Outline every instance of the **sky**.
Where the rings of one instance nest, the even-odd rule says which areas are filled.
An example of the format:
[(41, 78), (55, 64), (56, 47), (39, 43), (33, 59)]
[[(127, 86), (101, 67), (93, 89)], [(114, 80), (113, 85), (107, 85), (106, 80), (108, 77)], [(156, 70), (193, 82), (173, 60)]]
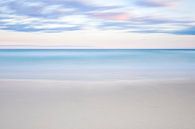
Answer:
[(0, 0), (0, 47), (43, 47), (76, 48), (195, 48), (195, 15), (193, 14), (195, 11), (195, 0)]

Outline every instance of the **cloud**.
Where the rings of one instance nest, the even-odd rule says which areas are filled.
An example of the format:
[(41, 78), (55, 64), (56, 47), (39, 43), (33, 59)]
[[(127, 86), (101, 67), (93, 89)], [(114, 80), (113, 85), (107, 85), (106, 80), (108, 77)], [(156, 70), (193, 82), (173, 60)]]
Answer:
[(84, 3), (80, 1), (76, 0), (18, 0), (20, 1), (14, 0), (8, 0), (8, 1), (1, 4), (1, 7), (7, 8), (7, 10), (11, 11), (18, 15), (22, 15), (36, 17), (53, 18), (57, 18), (61, 16), (75, 14), (81, 14), (86, 12), (102, 10), (107, 10), (115, 8), (116, 7), (110, 6), (101, 6), (91, 5), (87, 3)]
[[(139, 13), (140, 8), (135, 5), (136, 9), (132, 9), (126, 0), (119, 1), (113, 0), (107, 0), (109, 1), (102, 0), (98, 1), (92, 0), (17, 0), (8, 0), (4, 1), (0, 0), (0, 30), (6, 30), (28, 32), (43, 32), (56, 33), (66, 31), (74, 31), (93, 28), (103, 30), (120, 30), (125, 32), (148, 33), (167, 33), (182, 34), (186, 32), (185, 34), (191, 34), (188, 26), (194, 26), (195, 22), (193, 18), (188, 17), (188, 18), (180, 16), (181, 17), (163, 15), (159, 16), (154, 13), (149, 14), (145, 13)], [(173, 0), (139, 0), (136, 4), (140, 6), (151, 7), (167, 7), (173, 4)]]
[(157, 24), (181, 24), (179, 25), (183, 24), (187, 24), (185, 25), (190, 24), (194, 24), (195, 20), (187, 18), (175, 17), (159, 16), (143, 16), (139, 17), (135, 17), (133, 20), (139, 23), (150, 24), (156, 25)]
[(53, 19), (46, 19), (38, 17), (21, 16), (11, 15), (4, 15), (2, 18), (0, 15), (0, 29), (3, 30), (9, 30), (23, 32), (59, 32), (67, 31), (80, 30), (81, 28), (81, 24), (78, 23), (80, 22), (75, 23), (71, 23), (71, 21), (66, 21)]
[(185, 35), (195, 35), (195, 26), (191, 26), (193, 27), (190, 27), (183, 29), (173, 32), (174, 34)]
[(146, 33), (161, 33), (176, 34), (183, 34), (180, 31), (186, 30), (184, 29), (190, 26), (192, 26), (195, 24), (195, 20), (191, 20), (179, 18), (155, 17), (148, 16), (145, 16), (141, 17), (132, 17), (127, 21), (120, 22), (116, 21), (111, 21), (103, 22), (99, 27), (99, 28), (117, 30), (123, 30), (126, 32)]
[(170, 0), (140, 0), (135, 3), (139, 6), (148, 7), (170, 7), (175, 6), (178, 2), (179, 0), (178, 1)]
[(95, 13), (91, 15), (97, 18), (108, 20), (125, 21), (127, 21), (129, 18), (129, 14), (124, 12), (116, 12), (118, 13), (113, 12), (111, 13)]
[(127, 4), (127, 0), (80, 0), (80, 1), (94, 5), (99, 6), (123, 6)]
[(21, 32), (41, 32), (39, 31), (43, 32), (52, 33), (56, 32), (71, 31), (80, 30), (80, 27), (79, 26), (65, 27), (64, 26), (58, 27), (48, 27), (50, 26), (46, 27), (44, 26), (35, 27), (22, 24), (18, 25), (19, 24), (15, 25), (6, 25), (0, 29), (5, 30), (11, 30)]

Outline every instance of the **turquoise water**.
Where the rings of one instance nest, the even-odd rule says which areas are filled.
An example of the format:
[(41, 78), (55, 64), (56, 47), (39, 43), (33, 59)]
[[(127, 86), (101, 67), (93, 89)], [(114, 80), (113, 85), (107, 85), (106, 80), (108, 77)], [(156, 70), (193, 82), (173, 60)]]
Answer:
[(159, 49), (157, 50), (147, 49), (142, 50), (136, 49), (74, 49), (0, 49), (0, 79), (42, 79), (65, 80), (123, 80), (146, 79), (156, 79), (163, 78), (168, 79), (173, 78), (182, 78), (195, 79), (195, 50), (184, 50), (180, 49), (176, 50), (167, 50)]

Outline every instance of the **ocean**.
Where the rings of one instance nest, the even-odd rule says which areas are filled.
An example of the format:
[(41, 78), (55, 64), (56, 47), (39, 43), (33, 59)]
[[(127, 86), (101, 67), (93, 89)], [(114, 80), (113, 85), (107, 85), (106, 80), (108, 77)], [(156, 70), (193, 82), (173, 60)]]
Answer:
[(195, 71), (195, 50), (169, 49), (142, 49), (144, 50), (136, 49), (0, 49), (0, 78), (9, 79), (41, 79), (64, 80), (103, 80), (132, 80), (137, 79), (174, 78), (183, 78), (194, 79)]

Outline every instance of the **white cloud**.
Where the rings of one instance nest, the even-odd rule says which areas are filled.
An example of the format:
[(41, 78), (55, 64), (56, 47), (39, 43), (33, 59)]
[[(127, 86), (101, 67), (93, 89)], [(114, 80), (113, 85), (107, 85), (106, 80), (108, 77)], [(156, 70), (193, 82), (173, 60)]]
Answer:
[(101, 6), (125, 6), (127, 4), (127, 0), (81, 0), (79, 1), (86, 2), (87, 3), (96, 5)]

